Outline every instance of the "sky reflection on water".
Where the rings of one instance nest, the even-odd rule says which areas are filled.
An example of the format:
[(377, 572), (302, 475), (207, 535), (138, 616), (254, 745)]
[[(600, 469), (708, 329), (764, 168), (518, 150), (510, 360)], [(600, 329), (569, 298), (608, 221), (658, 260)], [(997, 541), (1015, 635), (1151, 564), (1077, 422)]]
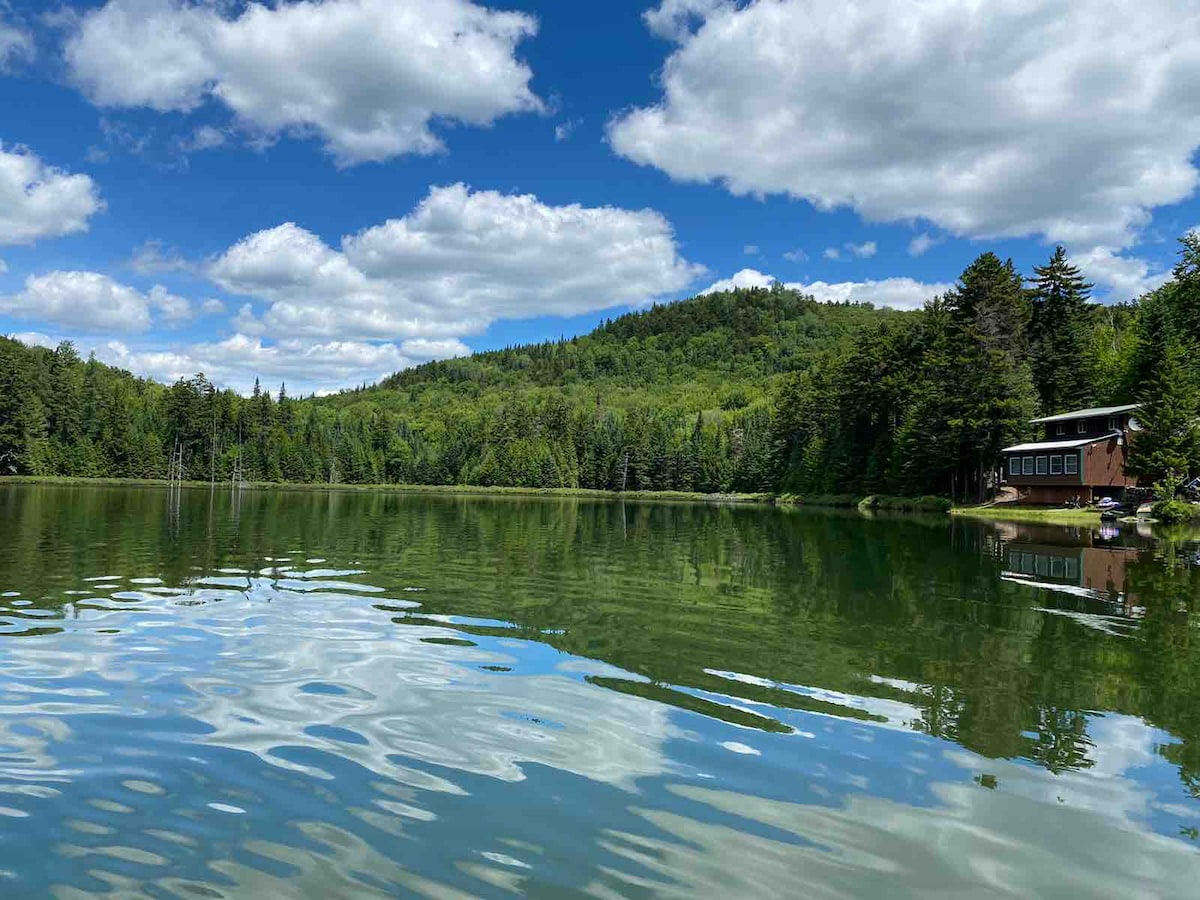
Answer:
[(0, 891), (13, 896), (504, 896), (682, 896), (1187, 896), (1200, 872), (1196, 787), (1200, 668), (1192, 641), (1196, 543), (1127, 535), (710, 507), (406, 496), (186, 493), (175, 511), (157, 491), (0, 487)]

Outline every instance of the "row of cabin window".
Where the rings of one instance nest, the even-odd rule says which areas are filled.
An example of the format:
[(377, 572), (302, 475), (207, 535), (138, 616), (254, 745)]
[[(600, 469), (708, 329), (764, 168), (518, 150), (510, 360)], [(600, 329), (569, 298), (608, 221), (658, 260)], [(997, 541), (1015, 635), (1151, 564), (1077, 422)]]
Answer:
[(1077, 475), (1079, 460), (1077, 453), (1064, 455), (1009, 457), (1009, 475)]
[(1009, 551), (1009, 570), (1018, 573), (1076, 580), (1079, 576), (1079, 558), (1051, 556), (1026, 552)]
[[(1117, 431), (1121, 430), (1119, 417), (1111, 416), (1108, 419), (1108, 429), (1111, 431)], [(1088, 427), (1087, 420), (1079, 420), (1076, 424), (1076, 431), (1079, 435), (1088, 433)], [(1056, 427), (1056, 434), (1060, 436), (1067, 434), (1067, 428), (1065, 423), (1058, 423)]]

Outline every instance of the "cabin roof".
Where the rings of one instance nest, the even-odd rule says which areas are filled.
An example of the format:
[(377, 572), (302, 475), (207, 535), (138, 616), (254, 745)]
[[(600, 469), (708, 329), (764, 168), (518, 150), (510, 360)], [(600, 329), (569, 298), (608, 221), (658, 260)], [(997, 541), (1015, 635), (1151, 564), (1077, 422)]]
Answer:
[(1074, 411), (1038, 418), (1032, 419), (1030, 423), (1039, 424), (1050, 423), (1085, 418), (1101, 417), (1120, 414), (1137, 410), (1140, 405), (1135, 403), (1108, 407), (1093, 408)]
[(1110, 440), (1121, 436), (1120, 432), (1115, 431), (1102, 435), (1078, 439), (1025, 443), (1004, 448), (1001, 452), (1006, 453), (1047, 451), (1054, 450), (1072, 449), (1096, 443)]

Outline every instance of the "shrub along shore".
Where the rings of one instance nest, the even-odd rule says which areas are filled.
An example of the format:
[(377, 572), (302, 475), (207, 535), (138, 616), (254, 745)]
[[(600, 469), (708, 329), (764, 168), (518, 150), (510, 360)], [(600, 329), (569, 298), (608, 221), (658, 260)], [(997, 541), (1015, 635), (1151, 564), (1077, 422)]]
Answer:
[[(324, 483), (265, 482), (241, 482), (240, 489), (255, 491), (346, 492), (357, 493), (368, 492), (498, 496), (551, 496), (599, 499), (621, 499), (724, 503), (772, 503), (775, 499), (772, 494), (738, 493), (710, 493), (675, 491), (612, 491), (576, 488), (555, 488), (454, 485)], [(0, 485), (15, 484), (62, 486), (169, 487), (171, 483), (164, 479), (138, 479), (43, 476), (0, 476)], [(189, 489), (231, 490), (235, 487), (229, 482), (185, 481), (176, 485)]]
[[(625, 492), (574, 488), (551, 488), (457, 485), (243, 482), (240, 489), (252, 491), (347, 492), (356, 493), (371, 492), (483, 496), (530, 496), (612, 500), (695, 502), (715, 504), (756, 504), (829, 509), (854, 509), (864, 512), (892, 512), (963, 516), (982, 519), (1068, 525), (1095, 525), (1101, 521), (1098, 510), (1025, 507), (1009, 505), (955, 506), (948, 498), (933, 496), (918, 497), (835, 495), (818, 495), (803, 497), (791, 494), (776, 495), (768, 493), (716, 493), (638, 490)], [(171, 485), (166, 479), (136, 479), (53, 476), (2, 476), (0, 484), (164, 488)], [(189, 490), (214, 489), (213, 483), (206, 481), (184, 481), (178, 485)], [(1179, 503), (1192, 514), (1176, 521), (1200, 521), (1200, 505)], [(230, 482), (216, 482), (215, 490), (232, 490)]]

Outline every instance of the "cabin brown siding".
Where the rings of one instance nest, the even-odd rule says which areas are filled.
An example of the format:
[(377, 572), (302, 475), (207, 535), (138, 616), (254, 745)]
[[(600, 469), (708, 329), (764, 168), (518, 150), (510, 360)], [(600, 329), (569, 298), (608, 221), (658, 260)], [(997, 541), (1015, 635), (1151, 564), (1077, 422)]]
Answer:
[(1097, 487), (1131, 487), (1136, 485), (1136, 479), (1125, 475), (1126, 447), (1116, 437), (1110, 440), (1083, 447), (1083, 463), (1082, 468), (1084, 484)]
[(1043, 484), (1021, 485), (1012, 485), (1018, 488), (1020, 497), (1023, 502), (1035, 505), (1062, 505), (1073, 500), (1085, 500), (1088, 489), (1077, 482), (1071, 485), (1053, 485)]

